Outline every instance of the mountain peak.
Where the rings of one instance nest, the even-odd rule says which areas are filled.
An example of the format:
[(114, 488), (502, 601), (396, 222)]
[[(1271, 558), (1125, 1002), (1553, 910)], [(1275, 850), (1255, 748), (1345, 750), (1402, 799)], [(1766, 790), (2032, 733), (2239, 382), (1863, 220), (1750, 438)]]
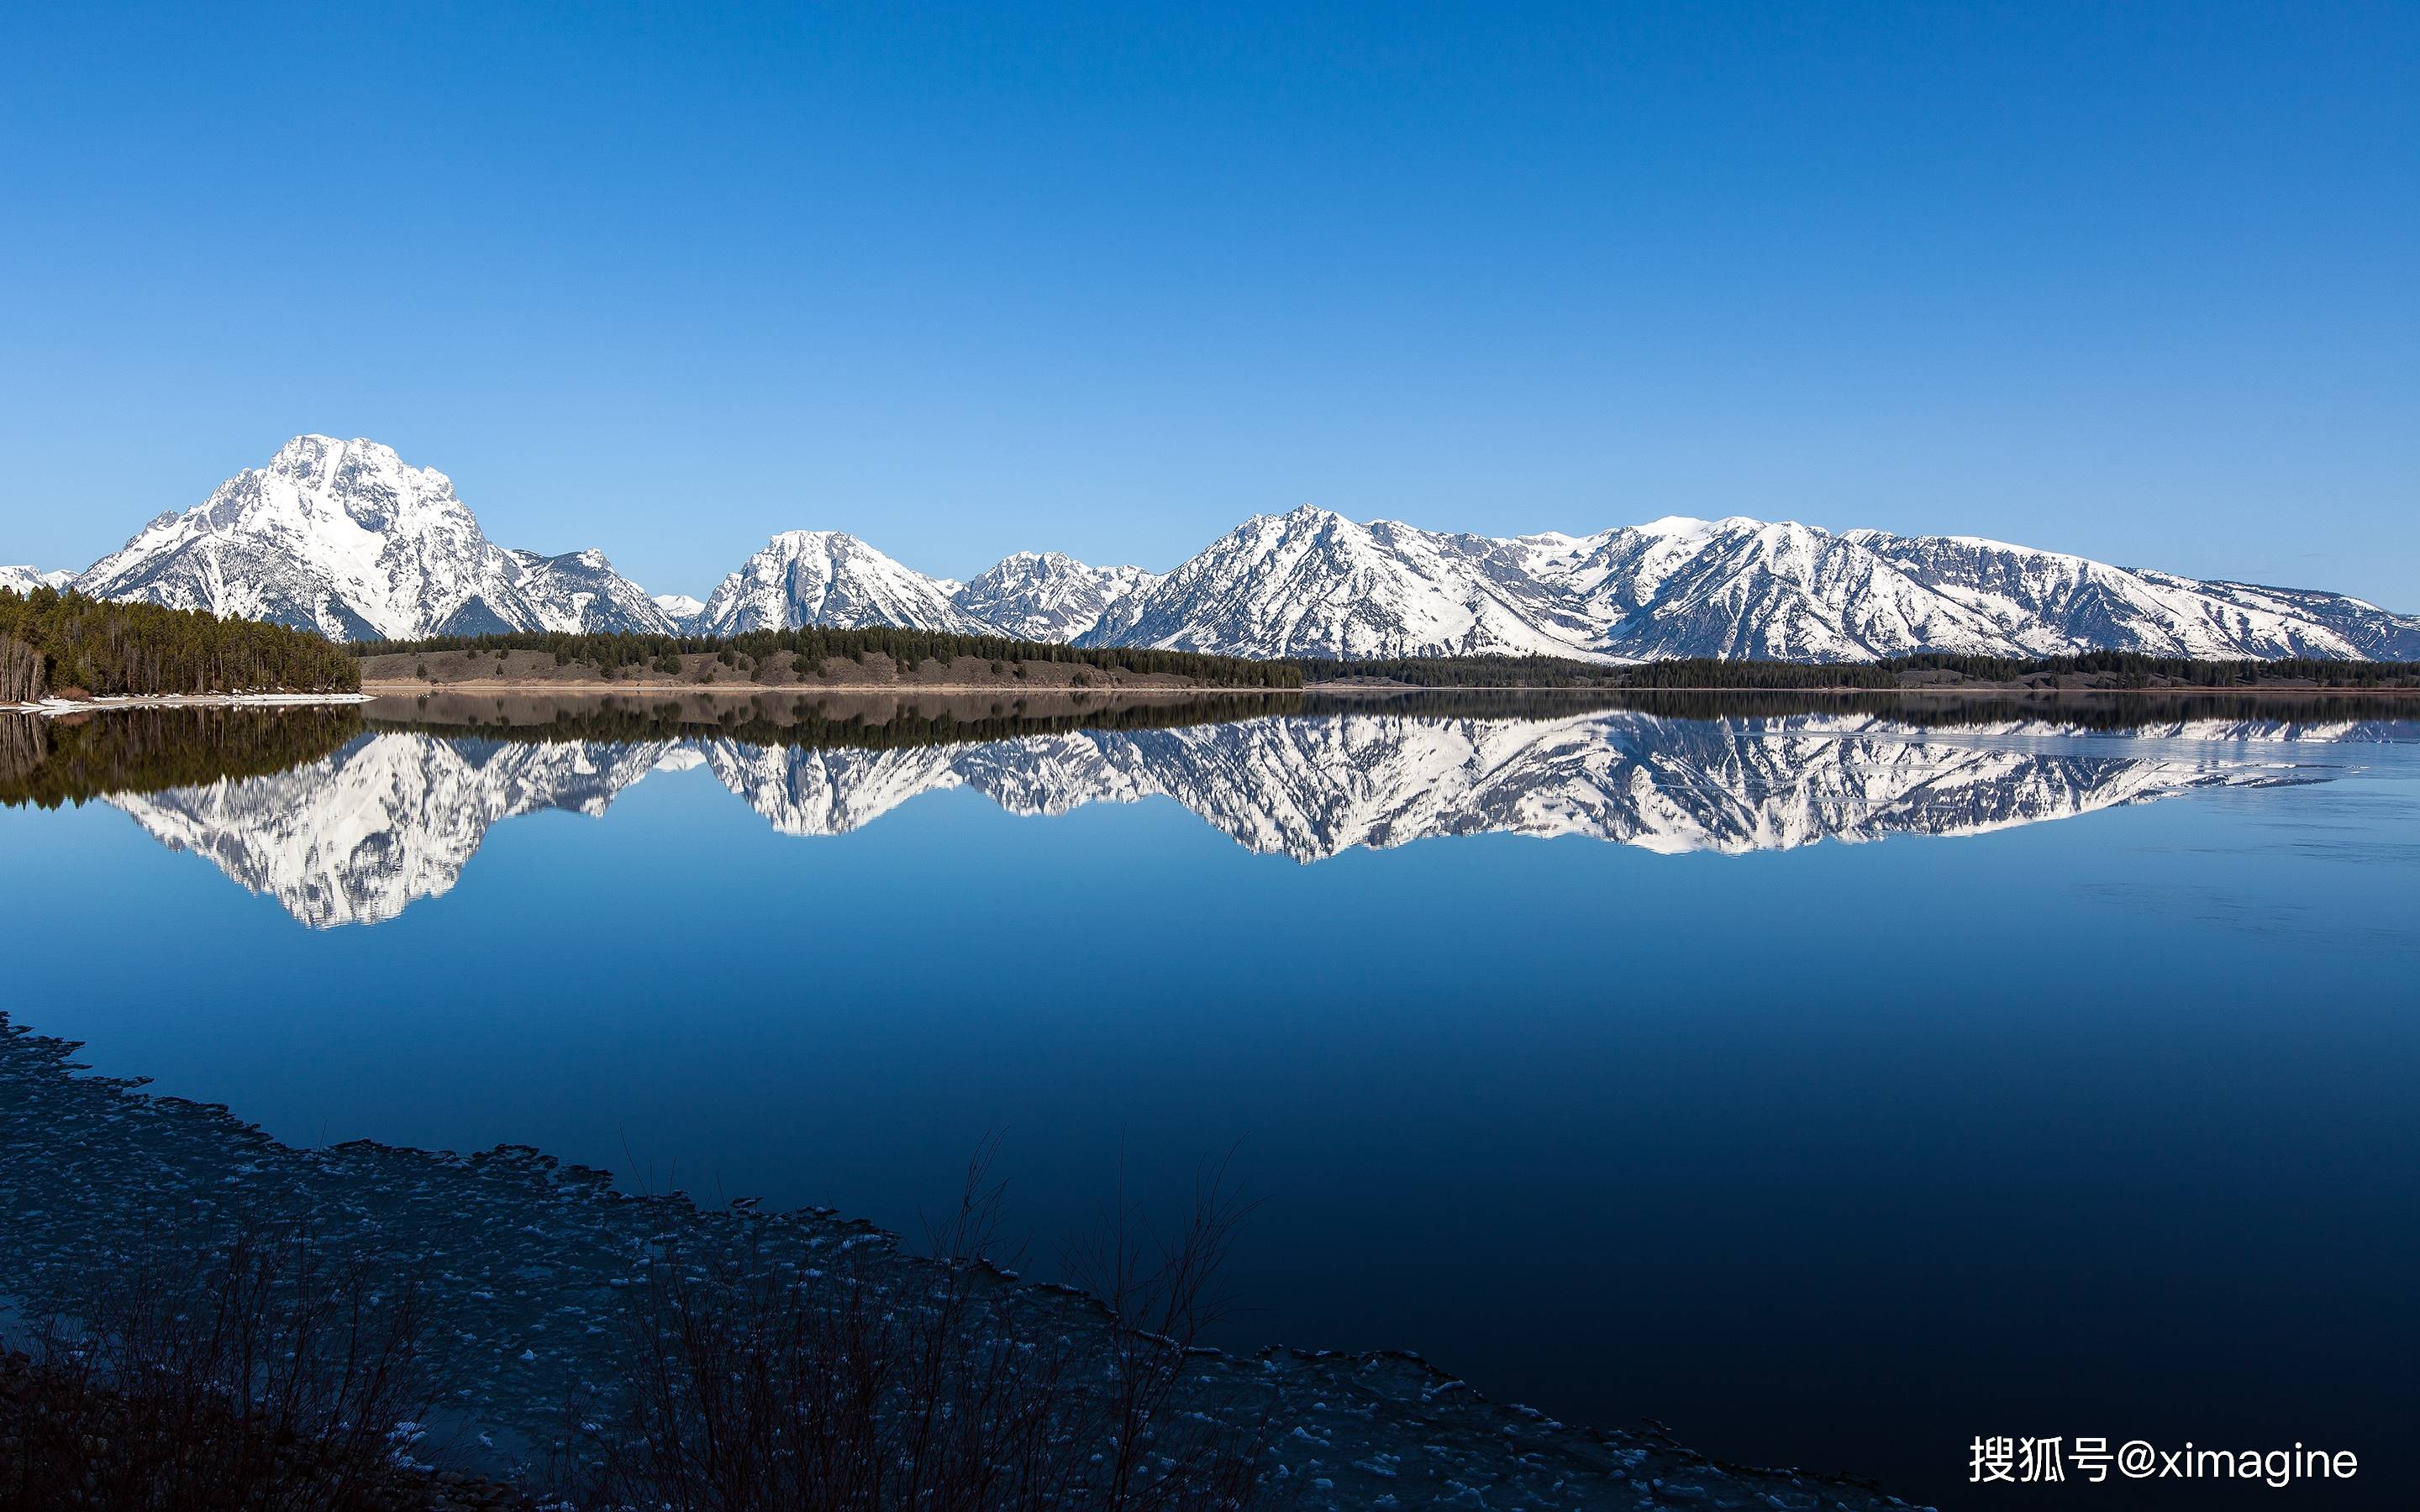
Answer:
[(654, 595), (652, 601), (667, 619), (675, 632), (687, 634), (706, 607), (703, 602), (690, 595), (674, 594)]
[(12, 590), (22, 594), (29, 594), (37, 589), (45, 586), (63, 591), (73, 584), (76, 574), (63, 570), (45, 571), (32, 566), (21, 565), (0, 565), (0, 589)]
[(533, 629), (663, 629), (669, 622), (596, 552), (548, 558), (508, 551), (489, 541), (444, 473), (408, 465), (393, 449), (376, 441), (304, 434), (287, 440), (264, 467), (243, 469), (182, 515), (164, 516), (77, 579), (82, 590), (98, 597), (135, 599), (313, 629), (338, 640)]
[(84, 592), (310, 627), (339, 639), (542, 628), (730, 633), (767, 627), (884, 625), (1267, 656), (1365, 657), (1536, 653), (1621, 661), (1684, 656), (1833, 661), (1934, 651), (2020, 656), (2112, 648), (2186, 656), (2420, 658), (2420, 622), (2340, 594), (2194, 579), (1966, 536), (1916, 536), (1730, 517), (1671, 516), (1581, 536), (1549, 532), (1509, 539), (1352, 519), (1312, 503), (1249, 517), (1169, 574), (1091, 566), (1061, 552), (1017, 551), (964, 585), (916, 572), (844, 531), (797, 530), (775, 533), (700, 605), (674, 594), (651, 600), (594, 548), (549, 557), (493, 545), (442, 472), (412, 467), (383, 443), (308, 433), (286, 440), (266, 467), (244, 469), (193, 509), (163, 517), (75, 580)]
[(262, 470), (275, 475), (298, 479), (322, 479), (332, 476), (337, 468), (349, 468), (377, 474), (411, 473), (443, 482), (450, 492), (450, 480), (433, 470), (411, 468), (391, 446), (365, 438), (342, 440), (312, 432), (293, 437), (282, 444)]
[(1111, 622), (1123, 625), (1125, 608), (1160, 579), (1133, 566), (1095, 568), (1062, 552), (1019, 551), (1005, 558), (950, 594), (957, 609), (1005, 633), (1027, 640), (1071, 642), (1100, 631)]
[(957, 586), (925, 577), (853, 536), (842, 532), (796, 530), (779, 532), (718, 586), (695, 620), (698, 634), (729, 635), (753, 630), (817, 625), (843, 627), (891, 625), (972, 634), (993, 633), (992, 626), (958, 609), (950, 599)]
[(1339, 512), (1309, 502), (1304, 502), (1278, 517), (1261, 517), (1278, 518), (1290, 523), (1324, 524), (1330, 522), (1355, 524)]

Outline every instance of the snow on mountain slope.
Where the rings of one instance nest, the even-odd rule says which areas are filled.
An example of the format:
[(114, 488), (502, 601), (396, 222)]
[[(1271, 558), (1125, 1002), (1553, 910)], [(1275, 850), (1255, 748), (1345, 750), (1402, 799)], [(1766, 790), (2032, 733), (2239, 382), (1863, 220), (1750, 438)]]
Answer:
[(704, 602), (685, 594), (655, 594), (652, 601), (676, 633), (688, 633), (705, 609)]
[(958, 609), (1012, 636), (1035, 641), (1071, 643), (1109, 619), (1125, 619), (1125, 606), (1160, 581), (1159, 576), (1133, 566), (1094, 568), (1059, 552), (1019, 552), (1006, 558), (962, 587), (951, 596)]
[(592, 552), (550, 559), (511, 552), (489, 541), (442, 472), (408, 466), (389, 447), (307, 434), (286, 442), (266, 467), (240, 471), (193, 510), (160, 516), (119, 550), (80, 574), (75, 586), (92, 597), (149, 602), (316, 629), (337, 640), (552, 628), (625, 628), (638, 593)]
[(593, 548), (551, 557), (516, 550), (510, 554), (523, 568), (522, 591), (539, 615), (545, 629), (582, 633), (673, 633), (676, 625), (659, 603), (614, 570), (603, 553)]
[(2420, 660), (2420, 615), (2393, 613), (2365, 600), (2323, 591), (2288, 589), (2222, 580), (2199, 581), (2138, 568), (2134, 576), (2150, 582), (2196, 592), (2205, 597), (2284, 621), (2293, 634), (2317, 636), (2307, 625), (2335, 637), (2363, 658), (2381, 660)]
[[(1493, 653), (1555, 655), (1619, 662), (1689, 656), (1826, 662), (1932, 651), (2019, 656), (2108, 649), (2220, 658), (2302, 656), (2420, 660), (2420, 619), (2336, 594), (2194, 579), (1963, 536), (1910, 536), (1754, 520), (1669, 517), (1580, 536), (1551, 532), (1502, 539), (1350, 520), (1316, 507), (1252, 518), (1164, 577), (1134, 567), (1094, 568), (1061, 553), (1017, 553), (966, 584), (919, 574), (853, 537), (826, 530), (783, 532), (724, 579), (706, 605), (675, 594), (651, 600), (594, 550), (545, 557), (492, 545), (441, 472), (408, 467), (383, 445), (304, 435), (182, 515), (166, 515), (74, 581), (85, 593), (271, 620), (349, 639), (528, 629), (730, 633), (764, 628), (889, 625), (1103, 645), (1146, 645), (1249, 656), (1374, 657)], [(31, 569), (7, 568), (0, 581), (32, 585)]]
[(1435, 533), (1384, 521), (1361, 526), (1308, 507), (1284, 517), (1258, 517), (1183, 565), (1083, 637), (1089, 644), (1147, 644), (1253, 656), (1358, 657), (1510, 652), (1624, 661), (1696, 656), (1816, 662), (1884, 657), (1926, 651), (2022, 656), (2110, 649), (2207, 657), (2420, 657), (2420, 620), (2337, 594), (2199, 581), (1962, 537), (1904, 537), (1865, 530), (1838, 534), (1797, 523), (1671, 517), (1584, 536), (1549, 533), (1506, 539)]
[(845, 532), (794, 530), (779, 533), (717, 587), (696, 621), (697, 633), (719, 635), (816, 625), (842, 627), (892, 626), (970, 634), (998, 633), (988, 624), (957, 609), (949, 595), (958, 585), (924, 577)]
[(76, 576), (73, 572), (65, 570), (43, 571), (28, 565), (0, 565), (0, 589), (13, 590), (21, 594), (29, 594), (37, 588), (45, 586), (63, 590), (72, 583)]
[(2164, 655), (2214, 657), (2379, 656), (2389, 659), (2420, 656), (2420, 619), (2394, 615), (2344, 595), (2198, 581), (2170, 574), (2117, 568), (2081, 558), (1971, 537), (1904, 537), (1873, 531), (1852, 531), (1839, 538), (1891, 563), (1931, 590), (1983, 613), (2009, 640), (2031, 650), (2066, 651), (2111, 645)]
[(1093, 630), (1084, 644), (1135, 644), (1250, 656), (1391, 656), (1493, 653), (1590, 656), (1583, 628), (1487, 538), (1437, 535), (1390, 522), (1361, 526), (1330, 512), (1305, 505), (1284, 516), (1256, 516), (1140, 594), (1125, 624)]
[(1891, 563), (1830, 533), (1804, 525), (1732, 517), (1718, 521), (1668, 518), (1589, 538), (1548, 579), (1574, 595), (1580, 613), (1596, 634), (1596, 648), (1624, 659), (1702, 656), (1805, 661), (1856, 659), (1918, 651), (1993, 652), (2006, 647), (1996, 626), (1972, 609), (1930, 592)]

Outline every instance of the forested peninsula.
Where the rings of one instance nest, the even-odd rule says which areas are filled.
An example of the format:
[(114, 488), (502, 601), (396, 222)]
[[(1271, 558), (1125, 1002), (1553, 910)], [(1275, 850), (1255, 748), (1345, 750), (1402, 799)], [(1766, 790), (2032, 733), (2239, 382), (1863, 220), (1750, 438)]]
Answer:
[(27, 594), (0, 588), (0, 704), (33, 704), (48, 700), (260, 694), (331, 694), (358, 692), (362, 677), (357, 660), (318, 635), (251, 620), (222, 619), (201, 610), (172, 609), (147, 604), (101, 601), (43, 586)]

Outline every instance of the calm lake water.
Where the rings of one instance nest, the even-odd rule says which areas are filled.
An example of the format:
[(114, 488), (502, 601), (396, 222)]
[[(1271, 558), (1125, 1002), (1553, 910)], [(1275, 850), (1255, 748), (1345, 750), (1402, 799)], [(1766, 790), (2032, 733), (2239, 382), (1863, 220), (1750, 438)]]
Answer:
[(18, 1021), (86, 1042), (83, 1061), (232, 1110), (292, 1145), (359, 1139), (464, 1150), (515, 1142), (701, 1197), (825, 1204), (909, 1231), (995, 1130), (1038, 1272), (1119, 1180), (1165, 1208), (1221, 1152), (1264, 1201), (1239, 1256), (1233, 1343), (1415, 1348), (1491, 1395), (1608, 1426), (1652, 1417), (1710, 1454), (1871, 1473), (1900, 1493), (1962, 1505), (1976, 1435), (2086, 1435), (2267, 1448), (2305, 1441), (2359, 1451), (2369, 1493), (2412, 1485), (2420, 1170), (2420, 726), (2338, 712), (2187, 717), (2115, 730), (2104, 714), (1741, 702), (1714, 709), (1445, 702), (1196, 723), (1200, 713), (873, 716), (393, 705), (302, 730), (271, 715), (169, 738), (84, 727), (17, 740), (16, 796), (78, 797), (120, 769), (138, 792), (0, 810), (0, 933)]

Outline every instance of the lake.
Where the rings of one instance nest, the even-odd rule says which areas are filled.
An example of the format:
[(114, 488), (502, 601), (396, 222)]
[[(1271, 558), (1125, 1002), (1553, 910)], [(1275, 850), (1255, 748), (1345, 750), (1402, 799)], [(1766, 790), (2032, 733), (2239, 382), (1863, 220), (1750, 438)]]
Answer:
[(1124, 1181), (1165, 1211), (1220, 1157), (1263, 1201), (1237, 1253), (1228, 1344), (1415, 1349), (1488, 1395), (1608, 1427), (1652, 1418), (1710, 1455), (1870, 1474), (1902, 1495), (1964, 1505), (1972, 1439), (1998, 1433), (2358, 1451), (2367, 1493), (2411, 1484), (2420, 1209), (2420, 728), (2395, 708), (2218, 701), (2171, 707), (1715, 698), (1596, 702), (1471, 696), (1169, 706), (598, 704), (454, 698), (280, 714), (115, 715), (0, 741), (0, 935), (12, 967), (8, 1011), (103, 1072), (229, 1109), (288, 1145), (534, 1146), (644, 1189), (827, 1206), (911, 1232), (994, 1133), (1035, 1273)]

